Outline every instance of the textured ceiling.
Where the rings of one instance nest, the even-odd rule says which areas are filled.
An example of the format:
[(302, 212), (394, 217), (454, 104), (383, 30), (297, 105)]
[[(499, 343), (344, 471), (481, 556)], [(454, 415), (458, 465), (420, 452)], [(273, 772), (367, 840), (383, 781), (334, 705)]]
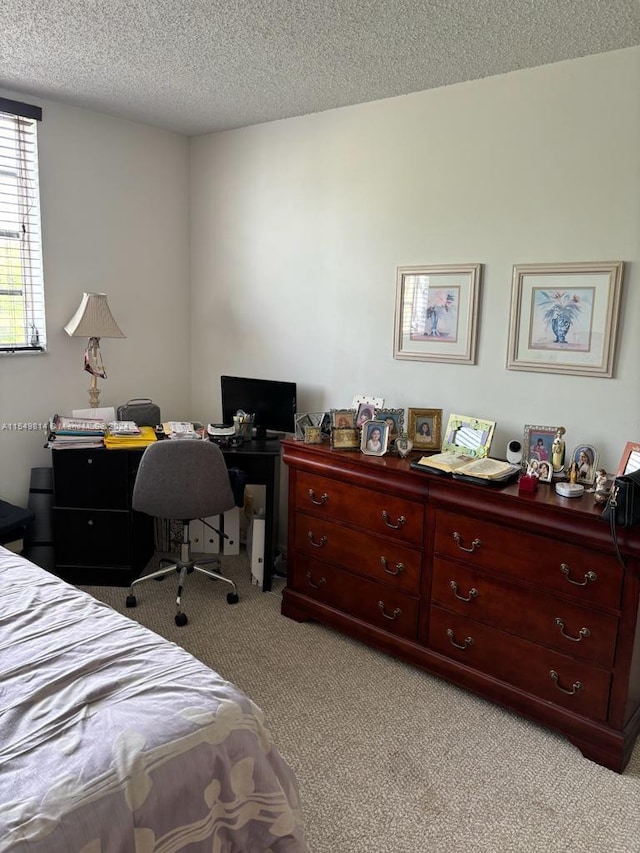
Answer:
[(640, 44), (640, 0), (354, 0), (2, 0), (0, 7), (0, 86), (20, 93), (61, 101), (192, 135), (249, 125), (413, 92)]

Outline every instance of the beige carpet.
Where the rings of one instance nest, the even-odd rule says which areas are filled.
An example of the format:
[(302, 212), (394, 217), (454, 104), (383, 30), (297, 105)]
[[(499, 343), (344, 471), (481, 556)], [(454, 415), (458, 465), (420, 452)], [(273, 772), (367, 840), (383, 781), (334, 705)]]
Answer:
[(277, 745), (294, 770), (300, 784), (310, 853), (495, 853), (551, 851), (573, 853), (640, 853), (640, 746), (622, 776), (591, 763), (564, 738), (313, 622), (298, 624), (279, 615), (281, 580), (274, 592), (265, 594), (250, 584), (246, 556), (225, 558), (225, 571), (239, 583), (240, 603), (230, 607), (226, 602), (227, 586), (195, 574), (188, 578), (184, 604), (190, 623), (181, 629), (174, 626), (174, 579), (140, 585), (137, 609), (125, 610), (126, 588), (83, 587), (97, 597), (183, 647), (243, 689), (263, 709)]

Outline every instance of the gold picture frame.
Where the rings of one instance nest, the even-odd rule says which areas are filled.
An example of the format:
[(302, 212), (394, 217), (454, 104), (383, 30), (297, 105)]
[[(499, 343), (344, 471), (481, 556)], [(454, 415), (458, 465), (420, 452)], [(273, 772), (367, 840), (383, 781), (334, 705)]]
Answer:
[(333, 427), (331, 430), (331, 450), (359, 450), (361, 441), (361, 433), (359, 429), (355, 427), (351, 428), (341, 428)]
[(442, 409), (424, 408), (408, 408), (407, 436), (413, 443), (413, 448), (420, 450), (440, 450), (442, 438)]

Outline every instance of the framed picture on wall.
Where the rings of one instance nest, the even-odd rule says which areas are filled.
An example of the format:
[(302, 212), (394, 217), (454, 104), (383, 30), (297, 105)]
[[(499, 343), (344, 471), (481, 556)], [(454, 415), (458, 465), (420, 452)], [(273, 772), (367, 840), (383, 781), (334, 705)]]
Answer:
[(613, 373), (623, 268), (623, 262), (581, 263), (515, 265), (513, 271), (510, 326), (507, 365), (507, 369), (595, 376), (611, 379)]
[(394, 333), (394, 358), (401, 359), (474, 364), (476, 356), (476, 343), (481, 264), (462, 264), (460, 265), (406, 266), (398, 267), (396, 281), (396, 299)]

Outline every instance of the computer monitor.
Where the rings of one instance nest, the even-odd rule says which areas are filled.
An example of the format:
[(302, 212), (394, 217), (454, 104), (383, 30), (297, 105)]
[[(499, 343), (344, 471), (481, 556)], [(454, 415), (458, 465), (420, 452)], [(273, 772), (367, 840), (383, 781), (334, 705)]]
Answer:
[(295, 429), (295, 414), (297, 410), (297, 386), (295, 382), (280, 381), (228, 376), (221, 376), (222, 417), (225, 424), (232, 424), (234, 415), (240, 410), (254, 415), (254, 423), (257, 439), (267, 439), (267, 431), (292, 433)]

